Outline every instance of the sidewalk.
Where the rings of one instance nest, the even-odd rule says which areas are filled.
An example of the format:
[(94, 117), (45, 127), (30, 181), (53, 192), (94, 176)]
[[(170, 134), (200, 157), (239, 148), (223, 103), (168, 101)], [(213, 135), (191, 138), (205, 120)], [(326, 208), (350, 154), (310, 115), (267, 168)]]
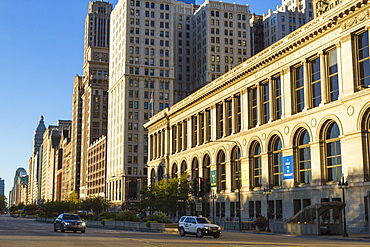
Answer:
[[(361, 233), (351, 233), (347, 234), (349, 235), (348, 237), (344, 237), (341, 235), (323, 235), (319, 236), (313, 235), (298, 235), (286, 234), (274, 233), (273, 231), (269, 232), (260, 231), (254, 230), (243, 230), (242, 233), (255, 234), (277, 235), (281, 235), (293, 237), (308, 238), (315, 238), (330, 239), (334, 240), (351, 241), (361, 241), (370, 242), (369, 234)], [(236, 231), (229, 230), (225, 230), (222, 232), (234, 232)]]

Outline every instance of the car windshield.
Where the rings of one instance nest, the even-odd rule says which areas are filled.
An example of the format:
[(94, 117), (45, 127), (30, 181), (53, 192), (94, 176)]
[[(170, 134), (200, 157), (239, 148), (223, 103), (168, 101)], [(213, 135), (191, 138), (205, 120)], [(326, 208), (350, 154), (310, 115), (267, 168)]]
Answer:
[(70, 220), (80, 220), (80, 217), (77, 215), (65, 215), (64, 214), (63, 219)]
[(206, 218), (202, 218), (198, 217), (200, 218), (196, 218), (198, 223), (212, 223)]

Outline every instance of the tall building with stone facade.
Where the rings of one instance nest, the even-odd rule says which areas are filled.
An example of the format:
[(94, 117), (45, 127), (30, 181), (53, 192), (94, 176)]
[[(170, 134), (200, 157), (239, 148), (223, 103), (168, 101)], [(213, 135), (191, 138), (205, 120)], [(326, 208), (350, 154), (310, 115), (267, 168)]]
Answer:
[[(171, 107), (156, 114), (144, 127), (148, 129), (149, 143), (148, 180), (152, 183), (167, 177), (175, 177), (185, 173), (195, 177), (204, 177), (210, 186), (202, 202), (209, 205), (211, 192), (216, 194), (215, 211), (205, 204), (201, 212), (190, 212), (209, 216), (215, 213), (217, 222), (223, 222), (226, 218), (250, 220), (260, 215), (268, 216), (275, 231), (279, 221), (290, 218), (307, 206), (330, 202), (346, 208), (348, 232), (362, 231), (367, 224), (370, 184), (370, 143), (370, 92), (369, 43), (370, 5), (367, 0), (325, 1), (314, 1), (321, 8), (315, 19), (304, 25), (266, 49)], [(338, 213), (331, 212), (321, 215), (321, 220), (329, 226), (333, 224), (342, 231), (342, 218)], [(348, 186), (342, 189), (338, 188), (338, 182), (348, 181)], [(265, 190), (271, 192), (266, 200)]]
[(274, 11), (270, 9), (268, 13), (263, 15), (264, 29), (264, 38), (265, 48), (271, 45), (283, 37), (299, 28), (301, 26), (313, 19), (314, 15), (312, 0), (282, 0), (281, 6), (277, 6), (277, 9)]
[(106, 189), (106, 150), (107, 152), (106, 143), (106, 136), (102, 136), (101, 138), (97, 140), (89, 147), (88, 152), (88, 165), (87, 170), (88, 168), (87, 174), (88, 178), (87, 179), (87, 197), (105, 197)]
[(26, 201), (24, 201), (26, 191), (25, 189), (27, 185), (27, 174), (26, 170), (22, 167), (21, 167), (16, 170), (15, 175), (13, 181), (13, 185), (9, 195), (8, 205), (10, 206), (17, 205), (22, 202), (22, 203), (26, 203)]
[(44, 122), (44, 118), (45, 117), (41, 116), (37, 127), (34, 134), (33, 147), (33, 151), (30, 158), (28, 162), (29, 164), (28, 190), (28, 198), (30, 203), (37, 203), (39, 199), (41, 199), (40, 187), (41, 183), (41, 166), (42, 152), (39, 150), (43, 142), (43, 135), (46, 128)]
[[(109, 102), (107, 180), (107, 199), (118, 205), (138, 202), (138, 189), (145, 185), (147, 172), (146, 163), (148, 153), (147, 138), (147, 131), (141, 126), (154, 114), (172, 105), (186, 96), (192, 91), (205, 85), (225, 72), (235, 67), (250, 56), (249, 11), (249, 6), (209, 1), (205, 1), (201, 6), (197, 6), (178, 1), (149, 1), (145, 2), (137, 1), (120, 0), (112, 12), (111, 19), (111, 29)], [(158, 139), (164, 138), (159, 132)]]
[(41, 192), (41, 200), (46, 201), (53, 201), (61, 199), (58, 184), (62, 182), (62, 177), (58, 175), (60, 169), (62, 165), (62, 154), (63, 150), (60, 146), (61, 141), (68, 135), (68, 131), (70, 131), (71, 125), (71, 120), (58, 120), (57, 125), (53, 126), (48, 126), (45, 131), (43, 135), (43, 142), (41, 146), (42, 155), (41, 170), (41, 183), (40, 188)]
[(85, 22), (84, 53), (84, 63), (83, 67), (84, 73), (82, 77), (75, 76), (72, 109), (72, 122), (73, 120), (71, 151), (71, 159), (74, 169), (74, 190), (84, 199), (87, 195), (87, 189), (86, 185), (88, 177), (87, 173), (88, 169), (87, 165), (88, 149), (92, 144), (102, 136), (107, 134), (108, 94), (107, 96), (108, 84), (109, 55), (110, 37), (109, 39), (110, 20), (110, 14), (113, 6), (110, 3), (102, 1), (91, 1), (88, 8), (88, 12)]

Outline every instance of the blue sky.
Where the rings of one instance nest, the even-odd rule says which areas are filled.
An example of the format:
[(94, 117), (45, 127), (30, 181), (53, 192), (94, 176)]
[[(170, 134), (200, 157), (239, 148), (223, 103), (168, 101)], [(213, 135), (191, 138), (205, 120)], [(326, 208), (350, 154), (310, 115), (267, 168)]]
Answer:
[[(28, 160), (32, 152), (33, 139), (34, 133), (41, 115), (44, 115), (45, 125), (55, 125), (58, 120), (71, 120), (71, 97), (73, 89), (73, 79), (76, 74), (82, 75), (83, 55), (84, 22), (90, 0), (64, 0), (60, 1), (40, 0), (18, 0), (16, 1), (2, 1), (0, 11), (0, 82), (2, 93), (0, 100), (1, 109), (0, 113), (1, 117), (0, 126), (1, 135), (0, 150), (0, 177), (5, 179), (5, 193), (7, 197), (12, 186), (15, 172), (18, 167), (23, 167), (28, 171)], [(232, 0), (227, 2), (235, 2), (239, 4), (249, 4), (251, 13), (261, 14), (266, 13), (268, 9), (276, 10), (276, 5), (281, 5), (281, 0)], [(117, 4), (118, 0), (106, 0), (114, 5)], [(197, 5), (204, 2), (197, 0)]]

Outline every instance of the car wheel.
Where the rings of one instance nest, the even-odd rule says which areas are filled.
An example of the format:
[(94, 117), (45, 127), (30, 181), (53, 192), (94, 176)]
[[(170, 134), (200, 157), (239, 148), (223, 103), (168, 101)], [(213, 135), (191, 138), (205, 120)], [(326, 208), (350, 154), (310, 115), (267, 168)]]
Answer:
[(196, 236), (200, 238), (204, 237), (203, 236), (203, 230), (201, 229), (197, 229)]
[(65, 230), (62, 224), (60, 228), (61, 232), (65, 232)]
[(81, 230), (81, 233), (85, 233), (85, 230)]
[(54, 227), (54, 232), (57, 232), (59, 230), (55, 228)]
[(180, 228), (179, 231), (180, 236), (185, 236), (185, 234), (186, 234), (184, 229), (182, 228)]
[(215, 235), (212, 237), (217, 238), (221, 237), (219, 236), (221, 235)]

